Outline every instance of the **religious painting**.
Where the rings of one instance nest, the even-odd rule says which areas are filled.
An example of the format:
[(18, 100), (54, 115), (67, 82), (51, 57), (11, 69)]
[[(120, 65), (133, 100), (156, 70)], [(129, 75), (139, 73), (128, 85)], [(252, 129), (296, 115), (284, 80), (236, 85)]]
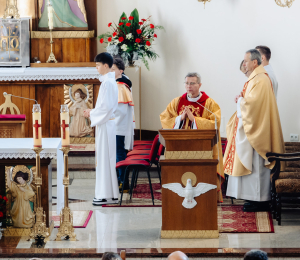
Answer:
[(54, 30), (69, 30), (67, 31), (76, 30), (88, 30), (87, 15), (84, 0), (39, 0), (39, 12), (40, 16), (39, 23), (39, 30), (48, 30), (48, 2), (50, 1), (54, 11), (53, 24), (54, 22)]
[(18, 165), (14, 167), (5, 167), (6, 177), (6, 189), (8, 201), (7, 202), (7, 221), (10, 226), (8, 228), (4, 234), (5, 235), (9, 236), (28, 235), (34, 223), (34, 213), (36, 209), (36, 187), (35, 183), (36, 167), (29, 168), (23, 165)]
[(69, 109), (70, 119), (70, 124), (69, 128), (70, 134), (70, 140), (71, 144), (95, 144), (94, 129), (90, 126), (91, 124), (90, 119), (84, 117), (83, 114), (84, 110), (89, 109), (93, 109), (93, 85), (81, 84), (76, 84), (72, 85), (64, 85), (64, 103), (68, 105)]

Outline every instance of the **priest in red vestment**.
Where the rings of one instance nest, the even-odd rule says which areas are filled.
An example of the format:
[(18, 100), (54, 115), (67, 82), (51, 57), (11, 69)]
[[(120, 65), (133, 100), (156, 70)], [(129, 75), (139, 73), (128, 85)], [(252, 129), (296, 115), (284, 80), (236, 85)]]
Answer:
[[(218, 104), (204, 92), (200, 91), (201, 83), (201, 76), (197, 73), (188, 73), (185, 79), (185, 87), (187, 92), (181, 96), (173, 99), (164, 112), (161, 113), (160, 118), (163, 129), (215, 129), (215, 116), (210, 112), (212, 112), (216, 115), (218, 128), (219, 130), (221, 119), (221, 110)], [(223, 201), (221, 190), (221, 184), (224, 179), (223, 161), (221, 139), (219, 135), (219, 142), (214, 146), (213, 150), (214, 154), (218, 154), (218, 148), (219, 150), (219, 163), (217, 167), (218, 173), (217, 177), (218, 183), (218, 201), (221, 202)], [(203, 106), (209, 110), (204, 109)]]

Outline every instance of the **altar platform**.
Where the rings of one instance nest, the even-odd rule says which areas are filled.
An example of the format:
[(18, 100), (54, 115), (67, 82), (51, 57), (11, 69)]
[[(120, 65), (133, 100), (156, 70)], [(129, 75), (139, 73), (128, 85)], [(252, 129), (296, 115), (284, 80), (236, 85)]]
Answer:
[[(86, 228), (76, 228), (77, 241), (54, 241), (57, 231), (55, 227), (50, 239), (42, 249), (32, 248), (32, 242), (25, 237), (21, 238), (1, 238), (0, 243), (0, 259), (27, 259), (35, 257), (43, 259), (100, 259), (103, 253), (109, 251), (118, 252), (126, 248), (127, 259), (140, 259), (145, 258), (166, 259), (169, 253), (178, 250), (185, 252), (192, 259), (205, 259), (209, 258), (216, 259), (242, 259), (244, 254), (251, 249), (256, 248), (268, 252), (270, 259), (282, 260), (287, 259), (300, 259), (299, 241), (300, 237), (300, 220), (295, 211), (284, 210), (282, 226), (278, 226), (274, 220), (275, 233), (221, 233), (218, 239), (160, 239), (161, 219), (161, 207), (94, 207), (91, 202), (94, 195), (94, 179), (74, 179), (69, 189), (69, 197), (76, 200), (70, 201), (71, 210), (93, 210), (92, 216)], [(56, 192), (56, 187), (53, 187), (53, 196)], [(57, 207), (53, 204), (53, 210)]]

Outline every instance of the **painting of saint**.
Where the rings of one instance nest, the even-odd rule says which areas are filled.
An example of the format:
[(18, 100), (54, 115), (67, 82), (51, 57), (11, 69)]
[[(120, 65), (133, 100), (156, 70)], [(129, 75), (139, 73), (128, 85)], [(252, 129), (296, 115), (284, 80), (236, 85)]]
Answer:
[[(85, 8), (84, 0), (50, 0), (52, 6), (54, 10), (54, 15), (53, 19), (54, 25), (54, 30), (66, 29), (69, 30), (76, 30), (76, 28), (80, 30), (86, 30), (88, 29), (86, 9)], [(48, 0), (39, 0), (39, 5), (41, 16), (39, 22), (39, 29), (48, 29)]]
[(12, 180), (12, 176), (7, 176), (7, 185), (11, 193), (13, 199), (12, 205), (10, 213), (14, 227), (23, 228), (31, 228), (33, 225), (33, 211), (31, 206), (30, 201), (35, 195), (35, 194), (28, 182), (29, 174), (25, 172), (19, 171), (18, 170)]
[(90, 122), (88, 122), (86, 118), (83, 115), (83, 111), (89, 108), (86, 102), (87, 100), (87, 94), (85, 94), (81, 88), (78, 88), (74, 93), (74, 98), (73, 105), (71, 105), (70, 110), (69, 108), (71, 118), (70, 129), (70, 136), (75, 137), (84, 137), (90, 135), (90, 136), (94, 136), (94, 134), (93, 130), (90, 126)]

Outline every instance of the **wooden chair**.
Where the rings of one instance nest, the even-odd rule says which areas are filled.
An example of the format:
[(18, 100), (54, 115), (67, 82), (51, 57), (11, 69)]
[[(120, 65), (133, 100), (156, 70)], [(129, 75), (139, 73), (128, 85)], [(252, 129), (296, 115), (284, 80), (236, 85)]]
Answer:
[[(273, 153), (267, 153), (268, 161), (271, 162), (276, 161), (275, 165), (271, 172), (271, 207), (273, 218), (277, 220), (279, 226), (281, 224), (282, 202), (282, 198), (296, 198), (300, 197), (300, 152), (295, 153), (287, 153), (283, 154)], [(300, 147), (300, 143), (290, 143), (286, 143), (286, 150), (290, 150), (287, 148), (292, 144), (296, 149), (296, 150), (300, 151)], [(284, 171), (280, 171), (281, 167), (281, 162), (285, 162), (286, 166)], [(285, 202), (292, 202), (292, 200), (285, 200)]]

